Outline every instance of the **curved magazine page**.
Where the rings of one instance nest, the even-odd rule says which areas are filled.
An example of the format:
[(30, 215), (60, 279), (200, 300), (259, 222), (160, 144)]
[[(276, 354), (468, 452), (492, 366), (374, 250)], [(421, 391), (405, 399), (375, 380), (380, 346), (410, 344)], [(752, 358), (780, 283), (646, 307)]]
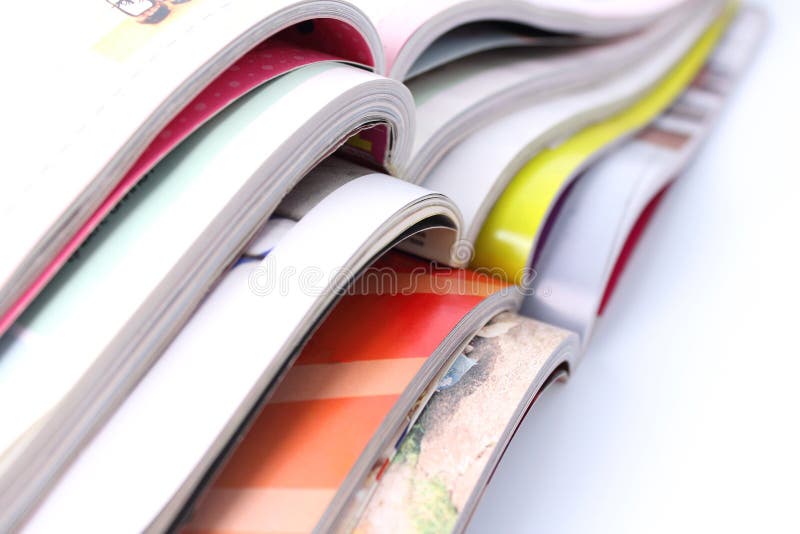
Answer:
[(584, 44), (599, 43), (601, 39), (567, 34), (552, 33), (517, 24), (492, 21), (480, 21), (460, 26), (446, 33), (437, 39), (417, 58), (405, 77), (406, 82), (420, 75), (460, 59), (490, 50), (519, 47), (555, 47), (574, 46)]
[[(4, 252), (0, 266), (0, 315), (4, 329), (23, 306), (13, 306), (113, 191), (139, 155), (175, 115), (236, 60), (264, 40), (280, 32), (279, 39), (290, 45), (313, 49), (318, 53), (374, 66), (381, 72), (383, 63), (376, 31), (360, 11), (339, 0), (311, 1), (149, 0), (115, 1), (94, 0), (76, 5), (59, 4), (48, 6), (47, 18), (33, 12), (34, 4), (15, 4), (7, 20), (28, 21), (36, 25), (30, 34), (47, 35), (53, 46), (27, 48), (18, 71), (27, 72), (20, 94), (11, 94), (3, 100), (23, 104), (7, 107), (4, 123), (21, 141), (3, 162), (7, 172), (17, 178), (0, 184), (0, 212)], [(45, 129), (31, 115), (32, 111), (48, 124)], [(53, 80), (57, 80), (58, 98), (53, 98)], [(14, 9), (25, 11), (13, 17)]]
[(577, 332), (585, 344), (588, 340), (613, 263), (620, 251), (624, 237), (629, 229), (622, 226), (623, 221), (634, 212), (639, 213), (650, 199), (666, 186), (685, 163), (692, 150), (682, 150), (691, 141), (691, 134), (651, 127), (641, 132), (646, 135), (670, 136), (669, 145), (664, 146), (637, 139), (627, 142), (606, 159), (596, 164), (576, 181), (566, 194), (563, 204), (552, 217), (557, 217), (533, 263), (533, 269), (536, 273), (535, 294), (527, 298), (523, 310), (524, 314)]
[(304, 207), (282, 205), (277, 211), (303, 217), (293, 226), (285, 220), (276, 229), (273, 225), (247, 248), (244, 261), (227, 274), (190, 321), (67, 471), (30, 520), (34, 529), (66, 528), (70, 525), (83, 530), (106, 530), (109, 525), (137, 532), (149, 526), (157, 529), (166, 528), (218, 455), (315, 325), (358, 273), (381, 252), (405, 236), (422, 230), (446, 232), (455, 240), (459, 217), (453, 206), (440, 195), (380, 174), (347, 181), (304, 214)]
[(664, 74), (683, 57), (717, 15), (717, 10), (707, 9), (683, 27), (680, 32), (672, 34), (670, 42), (624, 73), (593, 86), (570, 92), (546, 102), (521, 103), (515, 112), (502, 117), (472, 134), (448, 152), (424, 180), (425, 187), (445, 193), (458, 204), (464, 217), (464, 239), (473, 244), (494, 203), (517, 172), (540, 151), (549, 146), (556, 146), (565, 139), (584, 128), (630, 106), (660, 81)]
[(456, 383), (440, 390), (431, 398), (415, 425), (400, 445), (399, 451), (383, 473), (376, 491), (364, 511), (356, 532), (367, 534), (392, 531), (414, 533), (445, 533), (462, 531), (514, 432), (536, 397), (547, 384), (549, 377), (567, 372), (580, 347), (573, 333), (507, 312), (494, 318), (469, 344), (469, 350), (464, 357), (469, 359), (469, 366)]
[(608, 291), (614, 266), (619, 262), (625, 245), (645, 210), (683, 169), (698, 150), (706, 137), (732, 83), (745, 67), (762, 27), (760, 15), (746, 8), (732, 24), (716, 51), (690, 88), (663, 114), (651, 125), (589, 169), (571, 187), (554, 217), (555, 221), (542, 239), (533, 261), (537, 291), (526, 298), (522, 310), (526, 315), (577, 332), (583, 344), (587, 342), (604, 296)]
[[(126, 393), (191, 313), (205, 293), (277, 205), (284, 194), (319, 161), (345, 141), (347, 133), (376, 121), (388, 122), (394, 131), (402, 131), (412, 112), (407, 90), (396, 82), (350, 67), (334, 64), (316, 64), (289, 73), (240, 100), (191, 137), (160, 164), (129, 200), (123, 203), (0, 342), (3, 418), (2, 449), (7, 449), (18, 435), (47, 413), (47, 425), (3, 457), (0, 484), (0, 509), (15, 513), (17, 506), (5, 505), (38, 493), (53, 473), (46, 466), (58, 464)], [(43, 366), (52, 370), (44, 381), (38, 371)]]
[(359, 0), (355, 3), (365, 11), (378, 29), (384, 47), (388, 76), (404, 81), (417, 59), (439, 38), (458, 27), (481, 21), (499, 21), (510, 22), (551, 31), (607, 36), (634, 32), (688, 3), (684, 0), (661, 0), (651, 1), (623, 0), (599, 2), (588, 0), (414, 0), (400, 4), (378, 0)]
[(307, 36), (300, 31), (311, 24), (312, 33), (326, 35), (341, 34), (340, 42), (351, 37), (357, 31), (345, 23), (332, 19), (324, 19), (305, 23), (282, 31), (250, 51), (220, 75), (177, 114), (144, 150), (137, 160), (97, 208), (73, 235), (67, 236), (63, 248), (57, 251), (51, 261), (7, 308), (0, 304), (0, 334), (5, 331), (24, 310), (92, 232), (140, 179), (183, 140), (227, 106), (248, 92), (268, 81), (302, 66), (323, 61), (334, 61), (347, 62), (344, 51), (332, 46), (332, 51), (343, 55), (338, 56), (316, 49), (294, 44)]
[(487, 52), (460, 60), (407, 82), (417, 105), (417, 129), (408, 172), (410, 180), (420, 184), (447, 151), (468, 135), (501, 115), (512, 113), (523, 103), (544, 105), (545, 100), (576, 89), (591, 87), (646, 61), (663, 47), (676, 47), (671, 44), (682, 33), (691, 34), (697, 23), (716, 16), (722, 3), (716, 0), (707, 3), (707, 8), (690, 12), (679, 12), (648, 29), (633, 36), (591, 46), (533, 49), (527, 48), (509, 49)]
[(523, 167), (499, 198), (486, 220), (476, 241), (474, 265), (491, 266), (502, 270), (509, 279), (516, 280), (527, 272), (540, 230), (555, 202), (578, 172), (624, 136), (629, 135), (650, 122), (679, 96), (701, 68), (730, 21), (735, 11), (731, 6), (703, 35), (688, 54), (666, 75), (656, 88), (629, 108), (583, 130), (554, 148), (545, 149)]
[[(338, 154), (328, 158), (319, 165), (295, 187), (286, 197), (275, 214), (287, 217), (297, 219), (307, 212), (323, 198), (342, 185), (357, 178), (374, 174), (372, 170), (340, 157)], [(448, 232), (421, 230), (396, 245), (399, 250), (449, 267), (465, 267), (469, 259), (469, 251), (462, 249), (461, 229), (462, 221), (460, 213), (457, 213), (457, 235)]]
[(396, 429), (415, 416), (415, 405), (429, 383), (440, 373), (449, 354), (459, 350), (478, 328), (499, 311), (517, 308), (517, 291), (491, 277), (464, 270), (441, 269), (429, 263), (403, 254), (390, 253), (365, 272), (331, 312), (236, 446), (222, 470), (188, 515), (186, 531), (309, 532), (315, 528), (327, 532), (340, 507), (383, 466), (398, 440)]

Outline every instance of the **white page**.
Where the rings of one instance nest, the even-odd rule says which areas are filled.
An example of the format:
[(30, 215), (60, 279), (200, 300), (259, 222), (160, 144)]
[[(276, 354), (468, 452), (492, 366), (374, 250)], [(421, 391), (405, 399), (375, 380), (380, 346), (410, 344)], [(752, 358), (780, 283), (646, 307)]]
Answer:
[(405, 79), (410, 68), (423, 51), (440, 36), (459, 26), (481, 20), (499, 20), (519, 23), (548, 30), (597, 35), (617, 35), (641, 29), (667, 13), (688, 4), (685, 0), (508, 0), (410, 0), (401, 4), (382, 0), (357, 0), (356, 4), (365, 11), (378, 29), (384, 47), (389, 75), (397, 79)]
[(574, 36), (557, 34), (549, 35), (538, 34), (535, 30), (518, 26), (512, 27), (494, 22), (485, 21), (470, 24), (452, 30), (436, 40), (418, 57), (405, 77), (406, 81), (419, 75), (454, 61), (480, 52), (503, 48), (528, 47), (574, 46), (593, 42), (589, 39)]
[(522, 311), (527, 315), (578, 332), (583, 343), (587, 341), (615, 260), (636, 217), (656, 192), (670, 180), (686, 160), (667, 149), (634, 140), (628, 142), (577, 179), (559, 211), (552, 216), (558, 217), (535, 264), (534, 295), (527, 297)]
[[(97, 436), (87, 446), (46, 499), (29, 524), (30, 532), (77, 526), (84, 532), (106, 532), (110, 529), (141, 530), (157, 518), (165, 506), (190, 478), (189, 489), (194, 485), (274, 375), (333, 299), (333, 290), (352, 279), (373, 257), (360, 251), (371, 241), (374, 254), (416, 222), (455, 209), (438, 207), (445, 200), (421, 188), (381, 175), (370, 175), (353, 180), (333, 192), (289, 230), (261, 264), (284, 277), (258, 278), (267, 273), (263, 270), (251, 279), (252, 263), (237, 267), (226, 277)], [(397, 223), (389, 223), (399, 213), (406, 213)]]

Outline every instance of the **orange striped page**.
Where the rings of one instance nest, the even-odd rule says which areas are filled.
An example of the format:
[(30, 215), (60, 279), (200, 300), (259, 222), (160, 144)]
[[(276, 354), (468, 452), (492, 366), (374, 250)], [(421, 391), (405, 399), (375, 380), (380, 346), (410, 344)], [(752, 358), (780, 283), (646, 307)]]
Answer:
[(359, 277), (352, 290), (342, 298), (306, 346), (219, 475), (199, 501), (186, 526), (186, 531), (201, 533), (306, 533), (313, 529), (366, 446), (413, 377), (460, 320), (485, 298), (507, 286), (503, 282), (466, 270), (441, 269), (407, 255), (390, 252)]

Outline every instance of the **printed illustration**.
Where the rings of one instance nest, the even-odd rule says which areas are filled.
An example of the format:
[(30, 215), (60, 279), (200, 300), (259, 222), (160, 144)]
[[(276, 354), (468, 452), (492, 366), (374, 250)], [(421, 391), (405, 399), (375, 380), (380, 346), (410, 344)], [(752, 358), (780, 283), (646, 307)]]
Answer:
[(105, 0), (109, 3), (124, 13), (134, 18), (139, 22), (145, 24), (156, 24), (166, 19), (171, 13), (175, 6), (189, 2), (192, 0)]
[(502, 442), (517, 409), (530, 401), (530, 387), (550, 359), (560, 353), (560, 348), (570, 333), (508, 312), (498, 316), (483, 328), (454, 363), (455, 373), (448, 373), (413, 428), (407, 435), (381, 480), (356, 531), (360, 534), (387, 532), (447, 533), (453, 530), (461, 514), (469, 511), (470, 498), (484, 483), (492, 452)]

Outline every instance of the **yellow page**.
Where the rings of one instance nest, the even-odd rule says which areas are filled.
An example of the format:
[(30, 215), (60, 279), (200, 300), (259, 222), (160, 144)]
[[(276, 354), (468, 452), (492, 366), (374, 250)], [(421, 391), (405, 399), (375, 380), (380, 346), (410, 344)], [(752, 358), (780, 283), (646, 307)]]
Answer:
[(571, 179), (599, 152), (615, 141), (641, 128), (652, 121), (676, 99), (691, 82), (702, 67), (737, 11), (737, 2), (731, 2), (720, 17), (714, 22), (686, 55), (661, 81), (655, 88), (631, 107), (581, 131), (557, 147), (543, 150), (521, 169), (498, 200), (486, 220), (477, 240), (473, 267), (499, 269), (508, 279), (517, 283), (521, 282), (539, 231), (546, 219), (552, 206)]

